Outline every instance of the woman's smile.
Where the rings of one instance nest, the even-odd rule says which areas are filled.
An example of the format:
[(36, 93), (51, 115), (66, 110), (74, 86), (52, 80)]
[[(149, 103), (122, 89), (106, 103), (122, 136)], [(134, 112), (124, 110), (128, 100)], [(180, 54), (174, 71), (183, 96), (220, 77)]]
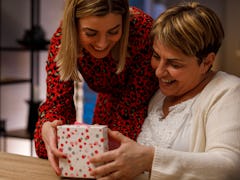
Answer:
[(97, 47), (93, 45), (92, 46), (92, 47), (95, 51), (100, 52), (101, 52), (105, 51), (109, 49), (109, 46), (107, 46), (103, 48)]

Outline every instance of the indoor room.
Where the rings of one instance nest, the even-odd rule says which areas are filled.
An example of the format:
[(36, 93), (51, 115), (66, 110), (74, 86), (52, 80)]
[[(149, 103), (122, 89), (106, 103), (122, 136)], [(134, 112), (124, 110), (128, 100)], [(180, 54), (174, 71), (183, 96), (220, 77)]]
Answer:
[[(65, 0), (0, 0), (0, 152), (4, 152), (37, 158), (39, 158), (35, 151), (34, 136), (35, 126), (39, 116), (38, 107), (45, 101), (47, 88), (46, 81), (47, 75), (46, 66), (49, 54), (50, 41), (57, 28), (60, 26), (62, 20)], [(239, 21), (240, 17), (240, 1), (234, 0), (195, 0), (214, 10), (222, 22), (225, 33), (225, 38), (214, 62), (213, 69), (219, 71), (224, 71), (235, 76), (240, 77), (240, 25)], [(79, 123), (92, 124), (93, 113), (97, 98), (97, 93), (92, 90), (84, 81), (74, 83), (74, 89), (78, 91), (74, 93), (74, 100), (76, 111), (76, 118)], [(130, 6), (134, 6), (140, 9), (155, 19), (169, 7), (183, 1), (179, 0), (130, 0)]]

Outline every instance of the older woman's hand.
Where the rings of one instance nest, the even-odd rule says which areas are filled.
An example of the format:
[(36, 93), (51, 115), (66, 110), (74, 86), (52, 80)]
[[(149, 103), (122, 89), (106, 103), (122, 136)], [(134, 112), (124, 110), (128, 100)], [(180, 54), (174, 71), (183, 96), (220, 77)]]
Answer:
[(118, 132), (109, 130), (109, 137), (120, 143), (120, 147), (116, 149), (100, 154), (90, 158), (90, 162), (96, 164), (102, 163), (104, 164), (92, 170), (91, 175), (96, 176), (100, 180), (114, 180), (116, 179), (131, 180), (145, 171), (149, 171), (151, 169), (154, 153), (154, 148), (152, 147), (144, 146), (139, 144)]
[(58, 125), (62, 125), (62, 121), (58, 120), (56, 120), (52, 122), (45, 122), (42, 127), (42, 137), (47, 151), (48, 159), (52, 167), (58, 176), (59, 175), (61, 174), (61, 171), (59, 167), (58, 160), (60, 158), (66, 158), (66, 155), (57, 149), (57, 127)]

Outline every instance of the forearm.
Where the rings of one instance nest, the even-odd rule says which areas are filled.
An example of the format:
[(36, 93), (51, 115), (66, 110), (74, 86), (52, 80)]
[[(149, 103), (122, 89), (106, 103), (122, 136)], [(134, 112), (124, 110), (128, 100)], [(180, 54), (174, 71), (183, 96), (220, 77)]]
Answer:
[(151, 180), (166, 179), (177, 179), (182, 180), (195, 179), (204, 180), (202, 179), (214, 180), (218, 179), (219, 180), (238, 179), (240, 176), (239, 170), (240, 166), (239, 158), (239, 154), (229, 151), (202, 152), (196, 153), (192, 152), (184, 152), (176, 151), (168, 149), (156, 148), (153, 163), (151, 174)]
[[(73, 113), (65, 114), (61, 115), (61, 113), (56, 113), (57, 109), (56, 111), (52, 109), (51, 108), (51, 107), (44, 104), (39, 108), (39, 116), (36, 126), (34, 134), (34, 138), (36, 153), (39, 157), (43, 158), (47, 158), (47, 155), (44, 142), (42, 136), (42, 128), (45, 122), (51, 122), (55, 120), (62, 120), (63, 123), (66, 124), (64, 123), (72, 124), (75, 120), (76, 119), (75, 115), (74, 110), (70, 111)], [(72, 107), (73, 108), (68, 108), (70, 109), (74, 108)], [(68, 112), (67, 109), (66, 112)]]
[(45, 150), (45, 145), (42, 138), (42, 127), (45, 122), (51, 122), (55, 120), (62, 120), (63, 124), (67, 123), (69, 124), (74, 122), (76, 118), (76, 116), (73, 98), (73, 82), (61, 82), (59, 81), (59, 77), (54, 75), (54, 71), (50, 68), (50, 64), (48, 64), (47, 69), (48, 74), (47, 81), (47, 92), (46, 101), (42, 104), (39, 106), (38, 120), (36, 124), (36, 128), (34, 134), (35, 146), (36, 152), (38, 156), (43, 158), (47, 158), (46, 149)]

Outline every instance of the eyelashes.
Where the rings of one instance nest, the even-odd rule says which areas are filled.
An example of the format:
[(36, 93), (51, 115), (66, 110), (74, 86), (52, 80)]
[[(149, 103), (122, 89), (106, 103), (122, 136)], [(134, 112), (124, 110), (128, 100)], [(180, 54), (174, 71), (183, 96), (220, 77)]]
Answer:
[[(89, 37), (93, 37), (97, 35), (97, 32), (86, 32), (85, 35)], [(115, 35), (119, 34), (119, 31), (112, 31), (111, 33), (111, 31), (107, 33), (110, 35)]]

